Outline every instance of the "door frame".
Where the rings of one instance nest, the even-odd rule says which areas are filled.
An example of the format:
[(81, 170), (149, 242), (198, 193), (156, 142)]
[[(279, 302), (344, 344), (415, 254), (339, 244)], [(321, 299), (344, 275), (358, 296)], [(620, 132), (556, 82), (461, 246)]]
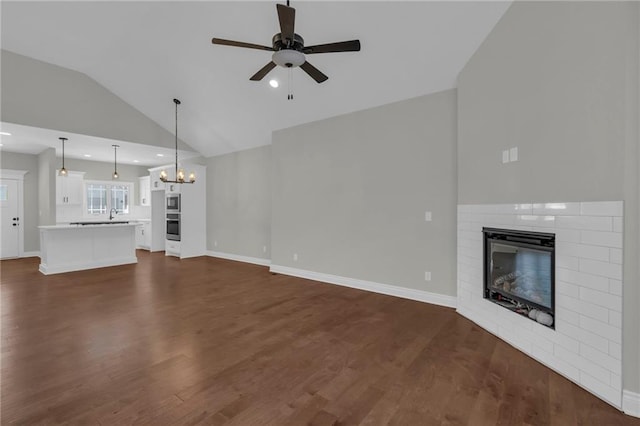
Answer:
[(18, 230), (18, 257), (25, 257), (24, 246), (24, 177), (29, 171), (23, 170), (0, 169), (0, 179), (5, 180), (13, 180), (17, 181), (18, 203), (18, 215), (22, 220)]

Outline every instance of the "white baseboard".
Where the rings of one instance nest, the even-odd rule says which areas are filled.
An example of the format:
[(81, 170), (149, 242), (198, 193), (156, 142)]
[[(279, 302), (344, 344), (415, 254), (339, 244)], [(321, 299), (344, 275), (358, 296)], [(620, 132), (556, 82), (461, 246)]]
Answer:
[(39, 257), (40, 255), (40, 251), (30, 251), (28, 252), (23, 252), (21, 256), (20, 256), (21, 258), (34, 257)]
[(334, 284), (363, 290), (402, 298), (424, 302), (437, 305), (456, 308), (456, 297), (390, 285), (357, 279), (298, 269), (285, 266), (271, 265), (270, 270), (272, 272)]
[(640, 394), (631, 391), (623, 390), (622, 407), (624, 413), (630, 416), (640, 417)]
[(219, 252), (211, 251), (207, 251), (206, 254), (207, 256), (220, 258), (230, 260), (238, 261), (242, 262), (255, 264), (263, 266), (269, 266), (271, 263), (270, 259), (258, 258), (239, 255), (228, 253)]

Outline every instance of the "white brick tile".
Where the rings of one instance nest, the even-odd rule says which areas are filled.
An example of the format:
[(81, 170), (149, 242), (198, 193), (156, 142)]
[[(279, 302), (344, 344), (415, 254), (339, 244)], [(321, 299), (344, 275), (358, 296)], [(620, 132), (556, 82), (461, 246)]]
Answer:
[(556, 252), (555, 264), (557, 268), (562, 268), (575, 271), (579, 271), (579, 258), (570, 256), (558, 256)]
[(571, 337), (581, 342), (589, 345), (601, 351), (605, 352), (608, 350), (609, 344), (608, 340), (587, 330), (581, 328), (567, 323), (557, 322), (556, 329), (563, 334)]
[(586, 259), (590, 259), (604, 261), (609, 261), (610, 249), (607, 247), (573, 243), (565, 242), (558, 242), (556, 245), (556, 256), (561, 257), (568, 256), (572, 256)]
[(554, 345), (557, 345), (561, 347), (570, 352), (579, 353), (579, 343), (576, 339), (563, 335), (559, 335), (559, 337), (555, 339)]
[(597, 395), (619, 408), (621, 407), (621, 389), (616, 389), (603, 383), (584, 371), (580, 371), (580, 375), (579, 384), (590, 390)]
[(555, 224), (557, 229), (577, 229), (582, 230), (605, 231), (613, 231), (613, 221), (611, 217), (601, 216), (560, 216), (556, 218)]
[(617, 327), (611, 326), (610, 324), (600, 321), (584, 316), (580, 316), (580, 324), (581, 328), (591, 331), (593, 333), (605, 338), (610, 341), (621, 344), (621, 329)]
[(557, 357), (552, 353), (549, 353), (539, 348), (534, 347), (532, 351), (532, 356), (544, 364), (550, 367), (559, 371), (559, 372), (572, 380), (577, 381), (579, 380), (579, 370), (572, 363), (563, 361)]
[(621, 344), (616, 343), (612, 342), (609, 342), (609, 349), (608, 353), (614, 358), (620, 360), (622, 359), (622, 348)]
[(610, 372), (616, 374), (621, 374), (622, 370), (621, 360), (612, 357), (607, 353), (602, 352), (595, 349), (587, 345), (581, 344), (580, 347), (580, 355), (590, 361), (601, 367), (606, 368)]
[(621, 329), (622, 327), (622, 316), (621, 312), (611, 311), (610, 309), (609, 314), (609, 324), (613, 326)]
[(609, 310), (604, 307), (595, 305), (585, 301), (563, 295), (557, 295), (556, 304), (558, 308), (564, 308), (597, 320), (608, 323), (609, 319)]
[[(536, 347), (541, 349), (547, 352), (552, 353), (554, 349), (554, 345), (552, 341), (541, 334), (537, 333), (533, 330), (529, 331), (519, 331), (523, 337), (531, 341), (534, 348)], [(538, 326), (546, 328), (546, 326), (540, 325)], [(532, 322), (533, 326), (537, 324)]]
[(572, 325), (579, 326), (579, 313), (565, 309), (559, 309), (555, 311), (556, 320), (556, 324), (564, 322)]
[(614, 279), (622, 279), (622, 265), (588, 259), (580, 259), (580, 271), (591, 274)]
[(609, 202), (581, 202), (581, 215), (596, 216), (623, 216), (623, 205), (622, 201), (611, 201)]
[(621, 249), (610, 248), (609, 250), (610, 254), (610, 259), (608, 260), (612, 263), (621, 265), (623, 262), (623, 253)]
[(623, 286), (622, 282), (623, 281), (610, 279), (609, 282), (609, 291), (610, 293), (618, 296), (622, 296), (622, 286)]
[(587, 359), (582, 356), (575, 357), (575, 362), (577, 366), (582, 372), (586, 372), (593, 377), (607, 385), (611, 384), (610, 383), (610, 377), (611, 372), (607, 369)]
[(556, 240), (556, 244), (559, 242), (567, 242), (580, 243), (581, 239), (580, 230), (568, 229), (555, 229)]
[(472, 205), (464, 204), (459, 204), (458, 206), (457, 204), (457, 209), (458, 213), (472, 213)]
[(569, 202), (567, 203), (537, 203), (533, 204), (532, 215), (550, 215), (555, 216), (576, 215), (580, 215), (580, 202)]
[(574, 362), (580, 354), (570, 351), (563, 347), (559, 345), (554, 345), (554, 355), (561, 360), (575, 365), (578, 367), (577, 363)]
[(609, 281), (607, 277), (605, 277), (589, 274), (584, 272), (574, 271), (562, 268), (556, 268), (556, 280), (578, 285), (578, 286), (606, 292), (609, 287)]
[(610, 381), (611, 385), (614, 389), (622, 389), (622, 380), (621, 375), (613, 373), (611, 373), (611, 377)]
[(612, 310), (622, 312), (622, 298), (619, 296), (590, 289), (586, 288), (580, 288), (580, 299), (593, 304), (607, 308)]
[(519, 214), (532, 214), (533, 204), (529, 204), (525, 203), (523, 204), (516, 204), (515, 207)]
[(580, 231), (580, 242), (584, 244), (588, 244), (616, 248), (622, 248), (622, 234), (620, 233), (609, 232), (599, 231)]
[(577, 355), (579, 352), (579, 342), (572, 338), (553, 329), (540, 325), (532, 329), (532, 333), (539, 335), (543, 338), (561, 346), (567, 350), (573, 352)]
[(623, 218), (621, 217), (613, 217), (613, 231), (616, 232), (623, 232)]
[(556, 280), (556, 291), (560, 294), (576, 299), (579, 298), (579, 286), (563, 281)]
[(523, 226), (540, 227), (554, 227), (555, 220), (555, 216), (526, 215), (517, 215), (515, 218), (515, 225)]
[(531, 342), (524, 338), (520, 332), (510, 332), (500, 326), (498, 328), (498, 336), (500, 337), (515, 347), (527, 353), (531, 353), (533, 347)]

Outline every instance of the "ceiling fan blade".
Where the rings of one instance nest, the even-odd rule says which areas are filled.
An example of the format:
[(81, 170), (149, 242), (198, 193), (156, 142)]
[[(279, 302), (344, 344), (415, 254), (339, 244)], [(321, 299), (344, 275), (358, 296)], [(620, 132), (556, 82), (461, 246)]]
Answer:
[(295, 14), (295, 9), (291, 7), (280, 4), (277, 4), (277, 11), (279, 19), (282, 40), (286, 43), (286, 40), (289, 40), (291, 46), (293, 44), (294, 36)]
[(359, 40), (352, 40), (350, 41), (338, 42), (305, 47), (302, 51), (306, 54), (327, 53), (339, 52), (343, 52), (360, 51), (361, 46)]
[(311, 77), (318, 83), (322, 83), (328, 79), (328, 77), (308, 62), (306, 61), (299, 67), (301, 68)]
[(213, 44), (232, 46), (235, 47), (239, 47), (255, 49), (271, 51), (275, 50), (271, 47), (260, 45), (249, 43), (235, 41), (217, 38), (213, 38), (212, 41)]
[(251, 77), (250, 80), (255, 81), (259, 81), (263, 79), (272, 69), (276, 67), (276, 64), (272, 61), (271, 61)]

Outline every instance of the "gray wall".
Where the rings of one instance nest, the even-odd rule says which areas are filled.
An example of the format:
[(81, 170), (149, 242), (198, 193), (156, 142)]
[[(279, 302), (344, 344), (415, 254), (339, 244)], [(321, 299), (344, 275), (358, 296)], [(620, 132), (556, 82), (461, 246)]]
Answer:
[[(640, 318), (637, 308), (640, 304), (638, 261), (639, 224), (638, 189), (638, 2), (515, 2), (459, 75), (458, 90), (458, 198), (459, 204), (601, 200), (625, 200), (624, 331), (623, 368), (624, 388), (637, 392), (640, 388), (638, 335)], [(519, 162), (501, 164), (501, 150), (518, 146)]]
[[(274, 132), (272, 144), (273, 167), (272, 172), (272, 264), (455, 296), (456, 196), (456, 91), (450, 90)], [(433, 222), (425, 222), (425, 211), (432, 211)], [(425, 271), (432, 271), (432, 282), (424, 281)], [(294, 252), (299, 257), (297, 262), (293, 261)]]
[[(163, 128), (83, 73), (74, 71), (7, 51), (1, 50), (1, 120), (6, 122), (133, 142), (143, 144), (173, 148), (175, 144), (174, 135)], [(180, 149), (192, 149), (181, 140), (179, 144)]]
[(269, 259), (271, 252), (271, 187), (270, 183), (271, 163), (271, 146), (266, 146), (209, 158), (207, 164), (207, 250), (250, 257)]
[(39, 251), (39, 233), (37, 228), (39, 219), (38, 216), (38, 196), (39, 174), (39, 165), (38, 156), (6, 152), (0, 154), (0, 168), (4, 169), (21, 170), (25, 170), (29, 172), (24, 176), (23, 189), (24, 193), (23, 204), (24, 214), (21, 220), (21, 226), (23, 226), (24, 238), (24, 252)]
[(49, 148), (38, 154), (38, 167), (39, 171), (38, 184), (38, 202), (39, 220), (38, 224), (43, 226), (56, 225), (56, 187), (55, 172), (56, 156), (54, 148)]

